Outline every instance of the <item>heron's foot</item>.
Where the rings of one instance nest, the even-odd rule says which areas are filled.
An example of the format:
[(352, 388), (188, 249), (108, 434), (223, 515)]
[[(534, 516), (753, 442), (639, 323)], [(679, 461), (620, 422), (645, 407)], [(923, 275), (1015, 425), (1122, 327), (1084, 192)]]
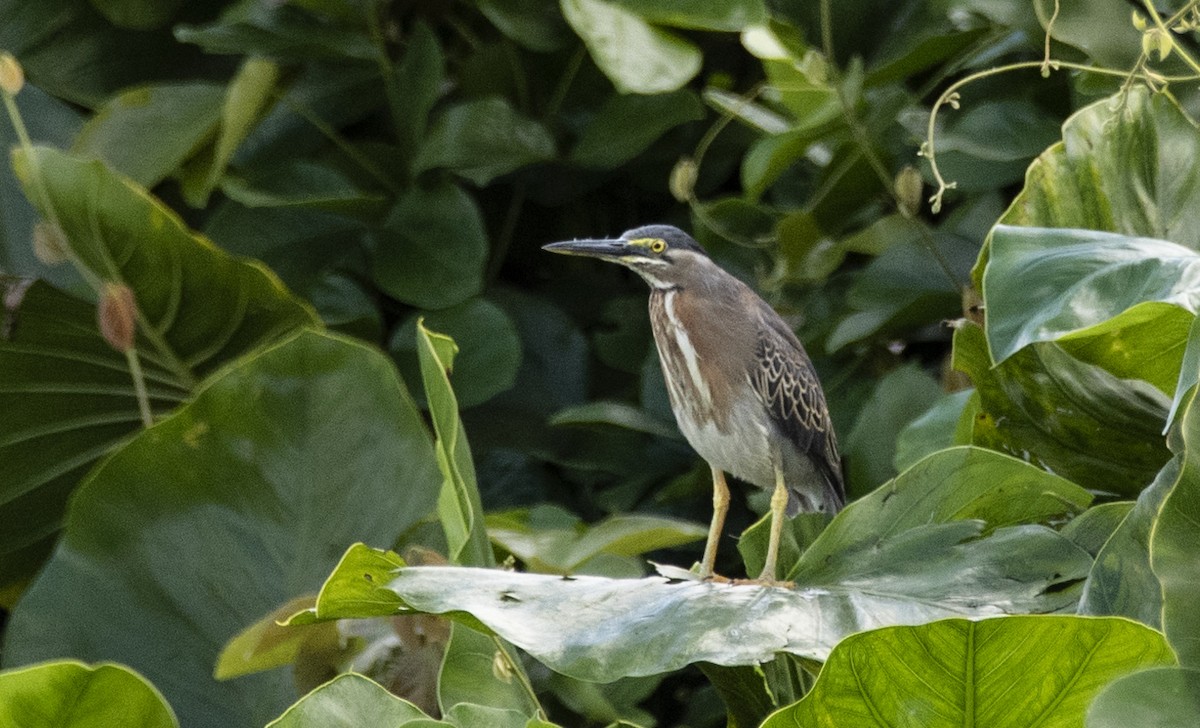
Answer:
[(734, 583), (737, 581), (715, 573), (711, 573), (706, 576), (701, 577), (701, 582), (706, 582), (722, 584), (727, 584)]

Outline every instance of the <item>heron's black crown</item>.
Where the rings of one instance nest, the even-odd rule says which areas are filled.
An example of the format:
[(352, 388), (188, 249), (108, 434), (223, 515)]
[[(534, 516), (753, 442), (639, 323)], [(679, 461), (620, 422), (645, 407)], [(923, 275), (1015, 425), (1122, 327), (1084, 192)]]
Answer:
[(667, 249), (682, 250), (687, 250), (701, 254), (706, 255), (704, 250), (690, 235), (673, 226), (657, 224), (634, 228), (622, 234), (620, 239), (627, 241), (646, 239), (656, 239), (663, 240), (667, 245)]

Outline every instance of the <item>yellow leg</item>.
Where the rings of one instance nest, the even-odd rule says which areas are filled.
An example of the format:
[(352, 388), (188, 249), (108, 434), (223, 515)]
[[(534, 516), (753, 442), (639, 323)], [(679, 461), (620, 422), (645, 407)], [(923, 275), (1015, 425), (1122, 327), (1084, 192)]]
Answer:
[(712, 467), (713, 485), (713, 513), (699, 576), (703, 579), (707, 579), (713, 576), (718, 543), (721, 535), (730, 500), (730, 496), (723, 471)]
[(757, 581), (767, 583), (773, 583), (776, 579), (776, 565), (786, 506), (788, 501), (788, 494), (781, 469), (776, 466), (775, 471), (775, 487), (770, 501), (771, 521), (768, 548), (764, 568)]

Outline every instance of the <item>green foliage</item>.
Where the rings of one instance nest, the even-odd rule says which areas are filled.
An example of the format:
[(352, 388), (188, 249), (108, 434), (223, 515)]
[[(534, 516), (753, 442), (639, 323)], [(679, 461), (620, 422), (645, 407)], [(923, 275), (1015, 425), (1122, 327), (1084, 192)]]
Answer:
[(108, 725), (122, 725), (131, 728), (178, 728), (179, 723), (157, 690), (139, 674), (121, 665), (113, 664), (86, 665), (77, 661), (57, 661), (0, 672), (0, 718), (7, 725), (35, 728), (97, 728)]
[[(389, 543), (435, 506), (439, 479), (431, 440), (415, 407), (386, 357), (360, 344), (307, 331), (235, 363), (211, 380), (193, 400), (138, 436), (92, 472), (76, 494), (59, 550), (14, 613), (5, 644), (5, 660), (20, 665), (65, 654), (94, 659), (119, 659), (143, 673), (161, 689), (184, 721), (193, 725), (238, 725), (271, 719), (293, 701), (291, 679), (278, 671), (222, 683), (211, 678), (219, 651), (230, 637), (285, 601), (312, 590), (334, 566), (342, 543), (364, 540)], [(103, 622), (111, 627), (98, 633), (89, 626)]]
[[(10, 120), (0, 137), (13, 162), (0, 186), (0, 603), (6, 607), (0, 701), (1, 723), (175, 725), (276, 726), (738, 726), (859, 723), (873, 705), (884, 722), (1094, 726), (1197, 722), (1196, 430), (1200, 348), (1194, 261), (1200, 247), (1199, 2), (1130, 9), (1116, 0), (807, 3), (544, 0), (401, 3), (392, 0), (0, 1), (0, 88)], [(692, 577), (710, 511), (709, 474), (675, 428), (646, 323), (644, 284), (616, 268), (540, 254), (544, 242), (611, 234), (653, 221), (688, 227), (716, 261), (760, 291), (799, 333), (820, 372), (842, 448), (852, 503), (836, 517), (808, 513), (787, 523), (780, 557), (793, 589)], [(731, 577), (760, 570), (766, 544), (766, 494), (736, 487), (717, 570)]]
[(1106, 728), (1125, 725), (1135, 722), (1151, 723), (1164, 728), (1182, 728), (1195, 724), (1200, 718), (1200, 710), (1197, 706), (1195, 696), (1200, 693), (1200, 672), (1192, 669), (1163, 667), (1140, 671), (1117, 680), (1105, 687), (1089, 709), (1085, 725), (1089, 728)]
[(893, 627), (850, 637), (834, 649), (809, 695), (794, 706), (779, 712), (763, 724), (764, 728), (791, 726), (836, 726), (851, 720), (864, 723), (885, 716), (897, 716), (903, 726), (1075, 726), (1090, 700), (1110, 681), (1144, 668), (1170, 665), (1175, 659), (1161, 635), (1144, 626), (1118, 619), (1091, 620), (1078, 617), (1011, 617), (977, 622), (948, 620), (915, 627)]

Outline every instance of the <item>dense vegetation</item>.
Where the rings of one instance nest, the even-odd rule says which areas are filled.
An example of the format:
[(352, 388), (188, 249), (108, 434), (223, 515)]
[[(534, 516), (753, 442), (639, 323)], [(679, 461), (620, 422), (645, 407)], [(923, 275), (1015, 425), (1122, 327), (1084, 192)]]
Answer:
[[(12, 163), (0, 175), (0, 604), (4, 609), (0, 726), (374, 726), (1059, 726), (1200, 725), (1200, 409), (1194, 402), (1200, 364), (1200, 1), (1046, 0), (712, 0), (479, 0), (404, 3), (399, 0), (0, 0), (0, 83), (10, 122), (0, 127)], [(719, 263), (754, 286), (797, 328), (822, 375), (845, 458), (852, 504), (834, 519), (803, 515), (789, 524), (781, 561), (795, 590), (689, 580), (711, 504), (707, 469), (676, 432), (649, 335), (643, 283), (617, 267), (541, 253), (546, 242), (610, 234), (653, 221), (689, 228)], [(762, 568), (766, 494), (738, 488), (717, 570), (736, 577)]]

